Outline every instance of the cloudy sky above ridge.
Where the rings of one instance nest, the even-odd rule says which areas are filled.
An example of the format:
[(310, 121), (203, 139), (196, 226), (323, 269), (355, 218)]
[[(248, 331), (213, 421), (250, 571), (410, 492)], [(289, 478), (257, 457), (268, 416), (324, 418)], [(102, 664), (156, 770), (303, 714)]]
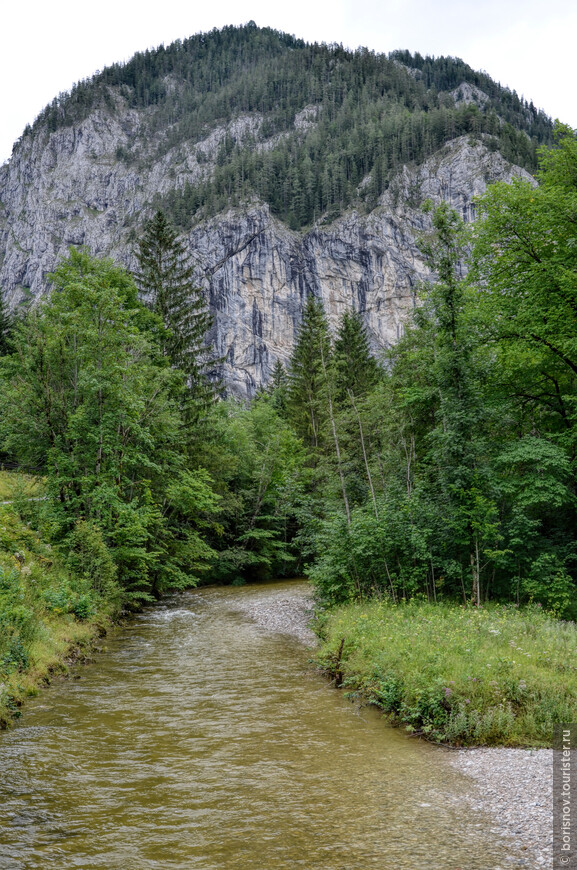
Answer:
[(442, 4), (424, 0), (298, 0), (275, 7), (263, 0), (216, 0), (203, 4), (170, 0), (100, 0), (98, 5), (79, 4), (76, 0), (31, 0), (27, 3), (13, 3), (1, 14), (0, 73), (3, 87), (0, 164), (9, 158), (13, 143), (53, 97), (107, 65), (129, 59), (135, 52), (227, 24), (242, 24), (252, 19), (260, 26), (271, 26), (311, 41), (338, 42), (351, 49), (362, 45), (383, 53), (402, 47), (425, 54), (458, 56), (475, 69), (482, 69), (553, 116), (577, 129), (577, 99), (575, 95), (574, 44), (577, 37), (577, 5), (571, 0), (477, 0), (443, 0)]

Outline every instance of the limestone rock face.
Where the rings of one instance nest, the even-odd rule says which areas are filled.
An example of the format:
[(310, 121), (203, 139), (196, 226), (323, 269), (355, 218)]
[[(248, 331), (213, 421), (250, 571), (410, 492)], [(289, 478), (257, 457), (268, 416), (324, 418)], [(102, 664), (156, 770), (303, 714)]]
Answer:
[[(322, 298), (333, 329), (343, 311), (354, 307), (363, 313), (375, 353), (397, 340), (416, 301), (416, 285), (428, 275), (415, 241), (416, 234), (427, 230), (431, 221), (419, 209), (424, 199), (449, 202), (467, 221), (474, 218), (474, 199), (491, 181), (529, 175), (480, 143), (464, 137), (454, 140), (419, 167), (402, 169), (376, 207), (368, 216), (351, 211), (330, 225), (319, 225), (305, 234), (295, 233), (273, 217), (265, 204), (256, 201), (196, 225), (186, 236), (198, 276), (215, 319), (212, 334), (218, 356), (225, 358), (223, 375), (231, 393), (248, 397), (267, 380), (277, 359), (286, 362), (290, 356), (305, 300), (310, 292)], [(182, 144), (155, 160), (153, 147), (143, 155), (142, 113), (127, 110), (113, 116), (96, 110), (80, 125), (50, 133), (41, 130), (17, 144), (11, 160), (0, 169), (0, 286), (12, 307), (47, 292), (46, 276), (71, 245), (84, 245), (95, 255), (107, 255), (129, 267), (135, 266), (128, 233), (153, 213), (152, 198), (211, 174), (223, 137), (253, 136), (260, 120), (254, 116), (241, 117), (194, 145)], [(294, 120), (303, 126), (316, 123), (313, 110)], [(138, 161), (124, 158), (136, 140), (139, 144)]]

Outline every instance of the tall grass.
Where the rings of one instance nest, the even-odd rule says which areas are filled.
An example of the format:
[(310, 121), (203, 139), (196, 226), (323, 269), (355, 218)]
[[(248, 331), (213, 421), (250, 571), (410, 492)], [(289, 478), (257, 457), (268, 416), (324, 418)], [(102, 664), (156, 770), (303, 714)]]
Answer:
[(344, 606), (320, 617), (320, 630), (322, 641), (317, 661), (345, 688), (376, 705), (410, 732), (422, 734), (433, 740), (458, 745), (550, 746), (554, 722), (577, 722), (577, 626), (556, 620), (535, 606), (524, 610), (497, 605), (475, 608), (412, 601), (396, 605), (386, 601), (375, 601)]

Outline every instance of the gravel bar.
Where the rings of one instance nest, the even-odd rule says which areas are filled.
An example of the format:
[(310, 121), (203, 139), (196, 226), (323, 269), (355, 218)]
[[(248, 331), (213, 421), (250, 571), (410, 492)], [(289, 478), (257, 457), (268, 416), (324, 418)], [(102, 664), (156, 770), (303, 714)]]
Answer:
[(313, 615), (313, 604), (312, 595), (301, 588), (293, 590), (287, 589), (285, 584), (278, 592), (267, 590), (261, 595), (252, 593), (249, 597), (238, 597), (232, 605), (233, 609), (244, 613), (260, 626), (272, 632), (293, 636), (308, 646), (315, 645), (316, 637), (314, 633), (309, 627), (309, 623)]
[(529, 750), (515, 748), (481, 747), (448, 753), (448, 761), (461, 772), (474, 780), (475, 788), (468, 797), (472, 808), (488, 813), (495, 820), (490, 832), (510, 840), (512, 851), (523, 856), (521, 865), (530, 868), (552, 868), (552, 749)]

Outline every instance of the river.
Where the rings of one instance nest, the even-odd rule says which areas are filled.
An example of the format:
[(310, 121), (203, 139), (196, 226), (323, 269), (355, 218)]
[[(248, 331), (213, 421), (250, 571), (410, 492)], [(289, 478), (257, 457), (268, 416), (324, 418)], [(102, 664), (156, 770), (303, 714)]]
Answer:
[(490, 835), (491, 819), (471, 810), (465, 797), (471, 781), (448, 766), (444, 751), (408, 737), (385, 724), (376, 710), (357, 708), (312, 669), (306, 647), (295, 638), (269, 632), (233, 608), (236, 602), (300, 587), (275, 585), (206, 589), (176, 595), (142, 613), (114, 633), (94, 664), (77, 668), (72, 679), (56, 683), (28, 702), (23, 718), (12, 731), (0, 734), (0, 870), (259, 870), (353, 870), (370, 867), (386, 870), (495, 870), (508, 864), (506, 844)]

